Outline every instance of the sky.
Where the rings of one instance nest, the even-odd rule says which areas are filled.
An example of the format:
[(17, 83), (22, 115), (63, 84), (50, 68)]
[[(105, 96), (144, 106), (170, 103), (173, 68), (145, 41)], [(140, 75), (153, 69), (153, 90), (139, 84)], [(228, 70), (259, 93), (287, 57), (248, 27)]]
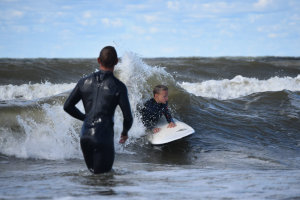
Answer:
[(21, 58), (93, 58), (98, 56), (102, 47), (109, 45), (115, 46), (120, 57), (126, 52), (133, 52), (143, 57), (187, 57), (191, 56), (208, 57), (231, 56), (300, 56), (300, 0), (164, 0), (80, 0), (0, 0), (0, 57)]

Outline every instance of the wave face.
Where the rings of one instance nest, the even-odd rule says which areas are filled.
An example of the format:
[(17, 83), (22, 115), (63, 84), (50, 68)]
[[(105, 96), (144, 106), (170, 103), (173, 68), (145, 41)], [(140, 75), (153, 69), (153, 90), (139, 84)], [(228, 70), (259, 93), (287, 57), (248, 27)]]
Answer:
[[(79, 134), (82, 123), (72, 118), (62, 110), (63, 104), (69, 93), (75, 86), (79, 78), (89, 74), (97, 70), (97, 66), (92, 59), (76, 60), (60, 60), (54, 59), (46, 60), (42, 59), (22, 60), (16, 60), (6, 59), (1, 62), (8, 62), (2, 67), (1, 71), (10, 71), (6, 68), (13, 66), (12, 69), (19, 68), (20, 72), (26, 78), (28, 74), (33, 74), (33, 81), (25, 83), (18, 78), (12, 83), (0, 85), (0, 120), (1, 124), (0, 131), (0, 151), (2, 154), (25, 158), (60, 159), (77, 158), (81, 158), (79, 143)], [(153, 86), (162, 82), (167, 85), (175, 85), (173, 77), (162, 68), (158, 67), (152, 67), (146, 64), (138, 57), (135, 54), (129, 53), (122, 56), (122, 61), (116, 67), (115, 75), (119, 78), (128, 86), (129, 97), (133, 112), (136, 113), (136, 105), (143, 103), (143, 100), (151, 97), (151, 91)], [(124, 150), (118, 143), (118, 139), (122, 130), (122, 113), (118, 107), (115, 115), (116, 151), (123, 153), (135, 153)], [(145, 134), (145, 130), (138, 116), (136, 114), (131, 134), (131, 143)], [(16, 75), (12, 73), (11, 78), (6, 77), (7, 80), (14, 79)], [(81, 103), (77, 106), (83, 111), (83, 106)], [(78, 62), (84, 66), (77, 66)], [(69, 80), (77, 80), (69, 83)], [(29, 63), (34, 66), (28, 67)], [(55, 74), (60, 74), (58, 78)], [(94, 64), (93, 68), (89, 67)], [(81, 77), (77, 75), (81, 73)]]
[[(118, 139), (122, 130), (122, 113), (118, 107), (115, 116), (115, 145), (117, 153), (135, 155), (142, 160), (149, 157), (153, 162), (186, 164), (191, 163), (199, 164), (204, 163), (210, 166), (228, 166), (241, 168), (250, 166), (259, 167), (300, 168), (300, 127), (300, 58), (265, 57), (253, 58), (240, 57), (208, 58), (164, 58), (142, 59), (134, 53), (125, 53), (116, 67), (115, 75), (127, 85), (135, 123), (129, 133), (130, 137), (129, 142), (126, 148), (118, 144)], [(62, 106), (68, 95), (80, 78), (97, 70), (97, 61), (93, 59), (0, 59), (0, 153), (9, 156), (55, 160), (75, 158), (82, 158), (79, 145), (79, 134), (82, 123), (72, 118), (62, 110)], [(168, 150), (149, 148), (143, 138), (145, 131), (135, 107), (152, 97), (152, 88), (158, 84), (166, 84), (169, 88), (169, 105), (174, 117), (185, 122), (193, 127), (197, 131), (193, 135), (168, 146)], [(78, 107), (83, 110), (81, 102)], [(176, 152), (176, 158), (172, 155)]]

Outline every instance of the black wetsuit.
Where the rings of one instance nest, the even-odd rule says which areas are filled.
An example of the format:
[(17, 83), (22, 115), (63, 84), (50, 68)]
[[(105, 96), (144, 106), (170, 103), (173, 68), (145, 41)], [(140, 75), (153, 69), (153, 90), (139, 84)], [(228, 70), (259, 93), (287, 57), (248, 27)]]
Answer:
[(162, 116), (163, 115), (165, 116), (168, 123), (173, 122), (173, 120), (168, 108), (168, 101), (166, 104), (158, 103), (156, 102), (154, 98), (152, 98), (145, 103), (142, 109), (140, 109), (140, 111), (143, 123), (147, 129), (151, 129), (154, 128), (157, 123)]
[[(94, 173), (103, 173), (111, 170), (113, 165), (115, 152), (114, 149), (114, 132), (113, 127), (114, 123), (113, 119), (116, 106), (119, 105), (123, 113), (124, 118), (122, 135), (127, 137), (127, 131), (131, 128), (133, 120), (126, 87), (123, 83), (114, 76), (112, 72), (99, 70), (99, 71), (94, 73), (87, 77), (81, 79), (71, 93), (64, 105), (64, 110), (72, 116), (80, 120), (84, 121), (81, 132), (80, 138), (80, 142), (85, 161), (88, 169)], [(85, 115), (75, 106), (82, 99), (85, 111)]]

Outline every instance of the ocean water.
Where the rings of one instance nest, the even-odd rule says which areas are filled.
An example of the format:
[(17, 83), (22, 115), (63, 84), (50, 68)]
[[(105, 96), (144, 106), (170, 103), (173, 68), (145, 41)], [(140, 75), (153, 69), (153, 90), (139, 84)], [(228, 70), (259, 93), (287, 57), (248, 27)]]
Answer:
[[(184, 58), (141, 58), (133, 53), (125, 53), (116, 67), (115, 75), (127, 85), (135, 123), (129, 133), (130, 138), (125, 145), (118, 144), (123, 120), (120, 108), (115, 111), (115, 140), (116, 156), (113, 171), (100, 175), (93, 175), (86, 168), (79, 145), (79, 134), (82, 123), (64, 112), (62, 106), (68, 95), (80, 78), (96, 71), (98, 67), (96, 59), (0, 59), (0, 199), (57, 199), (61, 200), (82, 199), (258, 199), (300, 199), (300, 58), (282, 57), (231, 57), (209, 58), (198, 57)], [(145, 130), (136, 112), (136, 106), (151, 98), (152, 88), (159, 83), (169, 86), (169, 106), (174, 117), (192, 126), (196, 132), (192, 135), (177, 141), (161, 146), (151, 146), (145, 138)], [(83, 110), (81, 102), (78, 107)]]

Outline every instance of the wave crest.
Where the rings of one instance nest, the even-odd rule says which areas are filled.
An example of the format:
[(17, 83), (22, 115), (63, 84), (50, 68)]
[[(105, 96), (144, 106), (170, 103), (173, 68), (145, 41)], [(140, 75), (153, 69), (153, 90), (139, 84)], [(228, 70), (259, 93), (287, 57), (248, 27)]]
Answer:
[(273, 77), (267, 80), (259, 80), (256, 78), (249, 78), (239, 75), (230, 80), (229, 79), (219, 80), (212, 80), (196, 83), (183, 82), (179, 84), (180, 86), (188, 92), (198, 96), (223, 100), (233, 99), (249, 95), (255, 93), (271, 91), (280, 91), (285, 90), (296, 91), (300, 91), (300, 75), (294, 78), (290, 77)]

